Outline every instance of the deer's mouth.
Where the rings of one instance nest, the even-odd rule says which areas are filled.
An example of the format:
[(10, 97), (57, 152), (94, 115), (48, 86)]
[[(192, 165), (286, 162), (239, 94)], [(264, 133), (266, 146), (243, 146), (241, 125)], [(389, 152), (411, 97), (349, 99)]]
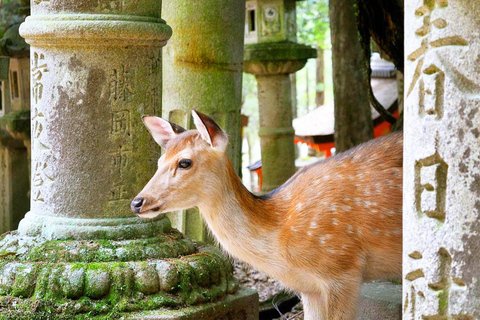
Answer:
[(147, 208), (141, 212), (135, 214), (140, 218), (145, 219), (151, 219), (155, 218), (164, 212), (161, 210), (162, 206), (163, 205), (157, 205), (159, 206), (154, 206), (150, 208)]

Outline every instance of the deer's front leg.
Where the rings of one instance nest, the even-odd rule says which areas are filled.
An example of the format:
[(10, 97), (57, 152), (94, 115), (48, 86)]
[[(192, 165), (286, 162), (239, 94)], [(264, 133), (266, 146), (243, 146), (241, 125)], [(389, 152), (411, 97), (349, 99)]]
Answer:
[(328, 320), (327, 315), (326, 298), (324, 295), (317, 293), (301, 293), (302, 300), (304, 313), (304, 320)]
[(361, 290), (361, 277), (345, 280), (341, 283), (337, 283), (329, 292), (327, 306), (327, 320), (355, 320), (357, 312), (359, 299)]

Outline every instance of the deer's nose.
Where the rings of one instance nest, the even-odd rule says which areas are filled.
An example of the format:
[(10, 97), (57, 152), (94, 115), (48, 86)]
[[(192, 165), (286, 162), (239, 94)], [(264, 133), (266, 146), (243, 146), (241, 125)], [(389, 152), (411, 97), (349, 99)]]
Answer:
[(141, 197), (136, 197), (131, 203), (131, 210), (135, 213), (140, 213), (143, 205), (145, 202), (145, 198)]

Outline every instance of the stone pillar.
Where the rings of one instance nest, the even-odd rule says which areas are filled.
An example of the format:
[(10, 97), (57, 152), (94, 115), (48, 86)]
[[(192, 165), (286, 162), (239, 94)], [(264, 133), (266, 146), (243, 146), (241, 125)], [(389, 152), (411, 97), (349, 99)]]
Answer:
[(291, 80), (289, 75), (303, 68), (309, 58), (316, 57), (316, 49), (296, 43), (260, 43), (245, 46), (244, 71), (255, 75), (257, 80), (260, 118), (260, 127), (259, 134), (261, 143), (262, 171), (263, 180), (262, 191), (269, 192), (282, 184), (295, 173), (294, 130), (292, 126), (292, 109)]
[(17, 318), (31, 319), (54, 314), (60, 318), (74, 317), (87, 318), (97, 315), (111, 319), (124, 317), (159, 319), (176, 319), (188, 314), (195, 319), (240, 319), (254, 319), (257, 310), (256, 294), (240, 289), (233, 278), (231, 264), (214, 248), (196, 244), (171, 228), (169, 220), (164, 215), (152, 221), (138, 219), (130, 212), (129, 203), (155, 172), (158, 149), (141, 122), (141, 114), (160, 114), (161, 66), (161, 48), (171, 36), (171, 30), (160, 17), (161, 0), (94, 0), (75, 2), (64, 0), (41, 1), (32, 1), (32, 14), (19, 30), (31, 46), (32, 175), (31, 210), (21, 222), (18, 231), (3, 236), (0, 241), (0, 318), (7, 318), (14, 313)]
[[(173, 28), (174, 35), (164, 50), (163, 77), (163, 94), (162, 117), (187, 128), (194, 128), (190, 110), (195, 109), (212, 117), (229, 134), (229, 145), (227, 153), (237, 173), (241, 173), (241, 100), (244, 18), (245, 0), (210, 0), (198, 1), (194, 5), (188, 0), (165, 0), (163, 6), (163, 16)], [(188, 236), (200, 240), (207, 240), (207, 235), (201, 217), (196, 209), (192, 209), (169, 214), (172, 224)]]
[(51, 239), (72, 238), (83, 239), (101, 236), (110, 238), (129, 237), (124, 233), (152, 235), (158, 230), (163, 230), (168, 223), (164, 219), (151, 223), (133, 218), (129, 208), (130, 201), (155, 171), (154, 158), (155, 148), (139, 117), (144, 113), (155, 113), (160, 111), (158, 92), (161, 80), (161, 49), (171, 34), (171, 30), (160, 18), (160, 5), (155, 1), (134, 2), (93, 0), (80, 3), (41, 1), (32, 4), (32, 14), (20, 28), (21, 34), (31, 46), (31, 73), (32, 171), (31, 209), (19, 226), (19, 232), (25, 235), (36, 236), (41, 235)]
[(405, 111), (404, 202), (404, 272), (403, 287), (404, 319), (480, 319), (480, 270), (479, 266), (480, 246), (480, 66), (478, 58), (480, 54), (480, 39), (478, 33), (480, 22), (480, 8), (477, 0), (455, 1), (446, 0), (426, 1), (406, 0), (405, 5), (405, 43)]

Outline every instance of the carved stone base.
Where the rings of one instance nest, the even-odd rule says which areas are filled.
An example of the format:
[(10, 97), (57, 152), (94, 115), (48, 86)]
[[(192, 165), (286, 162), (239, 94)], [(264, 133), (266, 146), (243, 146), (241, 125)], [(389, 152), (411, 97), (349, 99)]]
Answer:
[(172, 319), (181, 320), (258, 320), (258, 294), (253, 290), (244, 288), (240, 288), (236, 294), (226, 296), (224, 299), (214, 302), (177, 310), (164, 310), (150, 311), (138, 313), (134, 313), (125, 315), (125, 319), (132, 320), (168, 320)]
[[(186, 238), (175, 229), (167, 233), (144, 239), (124, 240), (83, 240), (49, 241), (44, 238), (19, 236), (16, 231), (4, 236), (0, 241), (0, 319), (51, 319), (54, 314), (56, 319), (67, 319), (101, 317), (116, 318), (125, 313), (163, 309), (189, 310), (190, 306), (225, 300), (238, 291), (238, 282), (232, 277), (232, 265), (216, 248), (196, 243)], [(230, 306), (224, 308), (234, 313), (235, 307)], [(226, 319), (240, 319), (233, 316)]]

